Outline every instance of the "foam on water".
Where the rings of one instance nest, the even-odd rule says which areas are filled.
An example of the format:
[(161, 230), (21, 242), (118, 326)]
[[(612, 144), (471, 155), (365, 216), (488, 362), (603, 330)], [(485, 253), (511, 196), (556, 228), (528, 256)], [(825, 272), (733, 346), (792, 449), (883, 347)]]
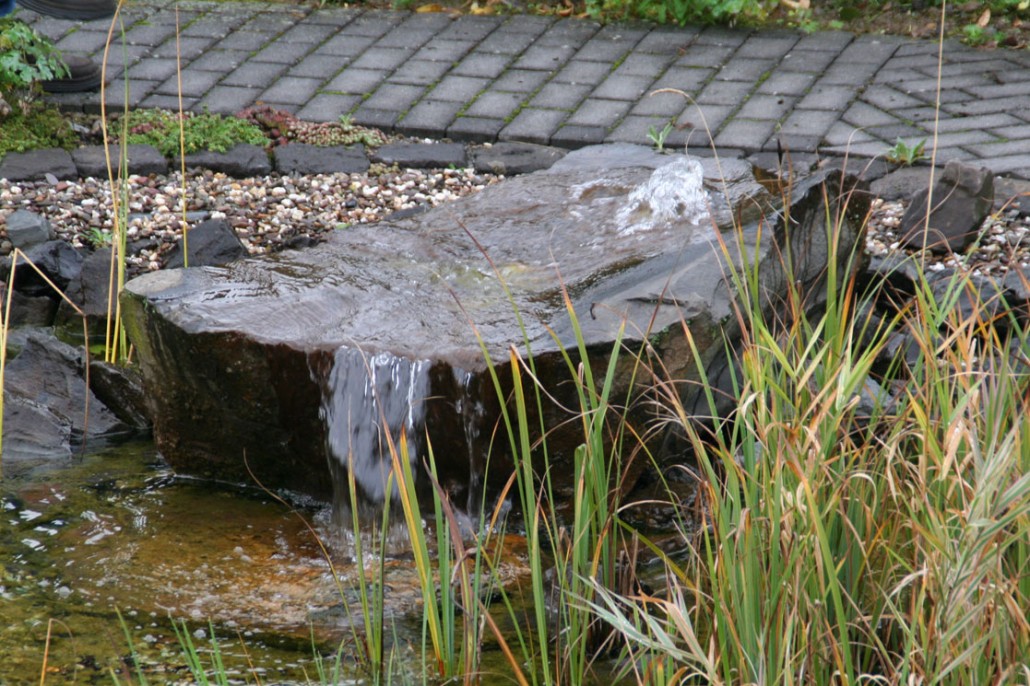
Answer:
[(634, 189), (629, 195), (625, 204), (616, 214), (621, 233), (628, 234), (649, 230), (673, 221), (686, 221), (695, 227), (709, 219), (709, 197), (703, 186), (703, 168), (699, 161), (683, 155), (654, 170), (648, 181)]

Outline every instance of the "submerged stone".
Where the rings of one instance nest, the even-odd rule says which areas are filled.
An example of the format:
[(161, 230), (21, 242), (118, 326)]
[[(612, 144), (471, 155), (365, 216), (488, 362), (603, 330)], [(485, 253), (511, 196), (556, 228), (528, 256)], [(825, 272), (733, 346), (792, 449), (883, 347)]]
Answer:
[[(733, 288), (725, 263), (759, 261), (761, 290), (772, 303), (786, 288), (785, 255), (796, 265), (791, 278), (808, 285), (819, 283), (828, 261), (850, 256), (859, 236), (858, 222), (842, 221), (831, 244), (822, 207), (824, 180), (835, 205), (846, 188), (839, 174), (818, 176), (793, 188), (790, 228), (785, 230), (773, 198), (740, 167), (717, 179), (714, 165), (703, 165), (709, 220), (698, 222), (696, 213), (673, 212), (633, 232), (619, 216), (634, 191), (647, 184), (655, 169), (671, 161), (668, 155), (641, 165), (645, 152), (626, 158), (588, 149), (577, 163), (575, 152), (550, 170), (508, 180), (473, 196), (414, 217), (349, 228), (314, 249), (237, 262), (223, 267), (162, 271), (130, 281), (123, 296), (124, 315), (143, 372), (158, 448), (177, 469), (200, 475), (294, 489), (326, 497), (352, 473), (359, 491), (374, 502), (385, 498), (393, 454), (405, 449), (412, 466), (421, 467), (431, 447), (442, 485), (462, 505), (471, 504), (489, 458), (491, 479), (505, 480), (510, 466), (509, 447), (498, 419), (518, 371), (526, 388), (532, 381), (518, 363), (529, 359), (546, 392), (541, 417), (530, 416), (529, 427), (548, 427), (549, 452), (560, 472), (581, 438), (575, 432), (576, 392), (569, 366), (578, 364), (577, 335), (581, 335), (594, 375), (601, 378), (617, 340), (633, 354), (646, 342), (651, 364), (662, 364), (675, 379), (696, 379), (695, 357), (685, 342), (688, 329), (705, 365), (725, 355), (725, 336), (734, 337)], [(616, 367), (614, 397), (619, 403), (647, 393), (650, 384), (625, 353)], [(495, 389), (484, 351), (493, 363), (501, 389)]]

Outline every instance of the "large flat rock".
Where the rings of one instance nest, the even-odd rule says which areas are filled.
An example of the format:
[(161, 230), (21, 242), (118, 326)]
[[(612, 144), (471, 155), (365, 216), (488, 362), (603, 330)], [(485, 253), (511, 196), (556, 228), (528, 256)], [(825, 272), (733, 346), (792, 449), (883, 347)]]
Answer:
[[(287, 487), (327, 497), (340, 472), (325, 465), (349, 464), (364, 494), (374, 500), (384, 497), (385, 435), (409, 434), (413, 462), (422, 463), (429, 438), (446, 486), (459, 496), (483, 467), (499, 415), (499, 402), (488, 373), (483, 348), (497, 364), (502, 384), (510, 378), (509, 349), (532, 353), (538, 373), (558, 404), (545, 409), (545, 424), (555, 427), (569, 418), (559, 406), (575, 398), (561, 348), (576, 346), (561, 290), (566, 288), (581, 320), (592, 364), (606, 363), (619, 327), (625, 323), (629, 343), (647, 339), (673, 374), (697, 377), (693, 356), (684, 347), (682, 321), (687, 320), (706, 363), (724, 353), (723, 335), (733, 335), (732, 291), (725, 276), (725, 260), (739, 262), (738, 251), (763, 262), (763, 284), (773, 295), (785, 286), (780, 260), (790, 243), (802, 282), (817, 282), (828, 258), (820, 178), (796, 186), (789, 242), (773, 208), (776, 203), (741, 164), (706, 164), (704, 185), (710, 217), (698, 217), (676, 186), (656, 189), (664, 204), (652, 206), (642, 191), (671, 159), (640, 149), (612, 148), (571, 154), (552, 170), (510, 179), (473, 196), (415, 217), (347, 229), (317, 248), (238, 262), (225, 267), (166, 270), (130, 281), (123, 296), (125, 315), (151, 400), (158, 448), (176, 468), (200, 475), (246, 481), (249, 467), (266, 486)], [(837, 254), (850, 255), (859, 229), (849, 224), (842, 232)], [(624, 355), (618, 398), (630, 393), (632, 356)], [(503, 471), (507, 440), (495, 439), (491, 463)], [(560, 457), (565, 440), (559, 430), (552, 435), (552, 451)]]

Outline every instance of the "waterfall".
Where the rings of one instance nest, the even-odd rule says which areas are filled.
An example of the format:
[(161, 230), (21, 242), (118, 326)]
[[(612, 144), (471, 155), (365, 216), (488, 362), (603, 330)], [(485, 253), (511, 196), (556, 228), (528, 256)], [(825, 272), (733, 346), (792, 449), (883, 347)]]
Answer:
[(709, 218), (709, 197), (703, 186), (703, 168), (700, 162), (687, 156), (677, 157), (670, 162), (654, 170), (648, 180), (633, 190), (616, 216), (620, 226), (619, 233), (630, 234), (659, 227), (666, 223), (685, 220), (693, 226), (698, 226)]
[[(324, 385), (321, 415), (326, 427), (330, 459), (335, 460), (343, 469), (352, 471), (359, 491), (370, 503), (383, 503), (386, 497), (386, 484), (393, 467), (387, 438), (397, 447), (402, 433), (406, 433), (409, 449), (409, 458), (415, 471), (421, 458), (421, 447), (424, 430), (425, 401), (430, 389), (428, 360), (413, 360), (384, 353), (369, 355), (356, 348), (342, 347), (336, 351), (331, 369)], [(396, 484), (390, 496), (397, 497)]]

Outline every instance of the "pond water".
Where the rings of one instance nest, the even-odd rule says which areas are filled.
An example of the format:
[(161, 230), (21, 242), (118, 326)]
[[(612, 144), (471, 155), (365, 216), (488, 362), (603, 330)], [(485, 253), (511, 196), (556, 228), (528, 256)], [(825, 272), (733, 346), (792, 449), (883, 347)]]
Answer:
[[(141, 659), (154, 684), (189, 679), (170, 619), (185, 620), (199, 647), (208, 647), (211, 622), (229, 672), (239, 677), (241, 683), (256, 683), (248, 673), (253, 670), (263, 683), (295, 683), (314, 676), (313, 653), (334, 654), (343, 640), (347, 657), (351, 621), (360, 622), (355, 571), (338, 536), (334, 539), (328, 507), (295, 499), (287, 505), (257, 490), (175, 477), (147, 443), (135, 443), (0, 480), (0, 685), (38, 683), (46, 658), (47, 683), (113, 683), (109, 670), (122, 670), (131, 651), (118, 612)], [(405, 617), (417, 614), (419, 591), (410, 560), (402, 555), (384, 562), (384, 577), (389, 589), (387, 615), (395, 618), (397, 640), (418, 642), (419, 626)], [(338, 587), (325, 554), (303, 520), (308, 520), (327, 546), (341, 582)]]

